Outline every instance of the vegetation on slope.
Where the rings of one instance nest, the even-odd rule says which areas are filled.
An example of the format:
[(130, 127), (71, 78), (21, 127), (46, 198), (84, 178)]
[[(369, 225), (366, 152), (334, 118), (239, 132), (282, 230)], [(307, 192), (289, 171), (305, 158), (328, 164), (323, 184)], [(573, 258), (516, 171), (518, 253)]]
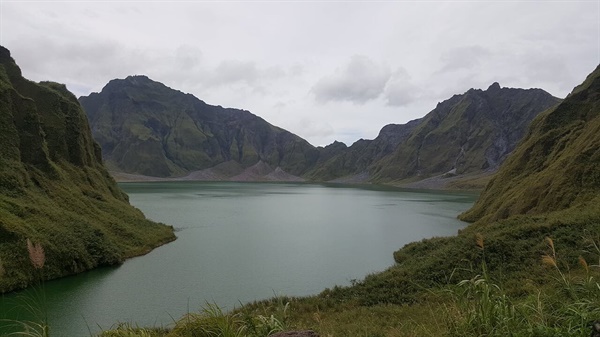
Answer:
[[(422, 119), (417, 119), (401, 125), (395, 124), (386, 125), (381, 130), (378, 136), (373, 140), (358, 140), (349, 147), (339, 147), (334, 143), (327, 147), (321, 150), (321, 155), (316, 165), (306, 176), (312, 180), (323, 181), (327, 181), (368, 172), (370, 166), (389, 155), (410, 136), (414, 129), (421, 123)], [(370, 179), (368, 174), (362, 179), (366, 180)]]
[(592, 72), (584, 83), (576, 88), (560, 105), (543, 113), (534, 121), (526, 138), (490, 183), (473, 208), (460, 217), (467, 221), (493, 221), (499, 219), (504, 219), (517, 214), (539, 214), (567, 208), (584, 209), (600, 204), (600, 68)]
[(287, 173), (314, 181), (337, 181), (382, 183), (415, 181), (448, 173), (460, 176), (495, 171), (520, 140), (530, 122), (536, 115), (560, 101), (540, 89), (521, 89), (501, 88), (497, 82), (484, 91), (472, 89), (461, 95), (456, 95), (440, 104), (425, 117), (402, 125), (390, 124), (382, 128), (378, 137), (372, 140), (359, 140), (348, 147), (338, 142), (317, 149), (296, 135), (272, 125), (247, 111), (208, 105), (190, 94), (185, 94), (143, 76), (131, 76), (124, 79), (112, 80), (101, 91), (79, 99), (89, 117), (94, 138), (100, 143), (108, 168), (117, 172), (157, 177), (188, 177), (185, 179), (226, 179), (237, 178), (222, 171), (223, 164), (239, 166), (241, 172), (258, 163), (265, 163), (273, 170), (279, 168)]
[(394, 153), (374, 165), (371, 170), (375, 181), (384, 182), (408, 179), (420, 179), (448, 173), (461, 175), (496, 170), (522, 138), (532, 119), (537, 115), (560, 101), (541, 89), (525, 89), (502, 88), (495, 82), (485, 91), (472, 89), (461, 95), (456, 95), (441, 103), (425, 117), (408, 139), (397, 147)]
[(172, 227), (148, 221), (141, 212), (130, 205), (127, 196), (120, 190), (103, 165), (99, 146), (93, 141), (86, 117), (77, 100), (63, 85), (50, 82), (35, 83), (24, 79), (7, 49), (0, 47), (0, 258), (3, 275), (0, 279), (0, 293), (26, 287), (34, 281), (34, 268), (28, 261), (27, 239), (44, 249), (46, 262), (43, 269), (43, 279), (50, 279), (81, 272), (98, 266), (120, 263), (125, 258), (146, 253), (151, 249), (175, 238)]
[(101, 91), (79, 99), (89, 118), (94, 137), (100, 144), (109, 169), (122, 172), (161, 177), (182, 176), (194, 171), (210, 168), (229, 161), (238, 163), (245, 169), (261, 161), (274, 168), (279, 167), (292, 175), (301, 175), (317, 161), (319, 155), (318, 150), (296, 135), (272, 125), (247, 111), (208, 105), (192, 95), (171, 89), (161, 83), (153, 81), (145, 76), (131, 76), (124, 79), (110, 81)]

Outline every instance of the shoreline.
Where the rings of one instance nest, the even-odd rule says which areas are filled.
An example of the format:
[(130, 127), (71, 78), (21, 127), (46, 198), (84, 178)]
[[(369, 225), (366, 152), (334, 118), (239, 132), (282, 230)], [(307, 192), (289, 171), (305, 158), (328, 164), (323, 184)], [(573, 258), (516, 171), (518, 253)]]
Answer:
[(368, 181), (368, 177), (359, 174), (360, 179), (354, 176), (339, 178), (329, 181), (320, 181), (306, 180), (302, 178), (294, 176), (294, 179), (275, 179), (271, 176), (259, 177), (256, 179), (234, 179), (230, 178), (210, 179), (195, 179), (190, 177), (192, 174), (180, 177), (157, 177), (110, 171), (111, 176), (119, 183), (146, 182), (223, 182), (288, 183), (305, 183), (351, 185), (376, 185), (408, 189), (420, 190), (463, 191), (482, 191), (497, 171), (491, 171), (465, 175), (440, 175), (426, 178), (421, 180), (408, 182), (402, 181), (394, 181), (386, 183), (373, 183)]

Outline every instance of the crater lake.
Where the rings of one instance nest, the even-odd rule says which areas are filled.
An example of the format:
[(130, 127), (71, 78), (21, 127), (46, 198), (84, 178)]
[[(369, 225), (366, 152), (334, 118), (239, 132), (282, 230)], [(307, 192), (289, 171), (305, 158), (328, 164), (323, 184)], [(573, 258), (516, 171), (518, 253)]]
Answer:
[(392, 253), (408, 243), (430, 237), (454, 235), (467, 224), (456, 219), (457, 215), (471, 206), (477, 197), (476, 193), (397, 189), (390, 187), (328, 184), (201, 182), (145, 182), (120, 184), (133, 205), (142, 210), (148, 218), (174, 226), (178, 239), (143, 256), (131, 259), (117, 267), (107, 267), (53, 281), (16, 293), (6, 294), (0, 298), (0, 326), (13, 324), (13, 320), (31, 320), (33, 308), (48, 316), (51, 336), (89, 336), (120, 322), (143, 326), (168, 326), (188, 312), (198, 311), (207, 303), (214, 303), (228, 310), (247, 302), (281, 295), (300, 296), (317, 294), (327, 288), (348, 285), (370, 273), (381, 271), (394, 264)]

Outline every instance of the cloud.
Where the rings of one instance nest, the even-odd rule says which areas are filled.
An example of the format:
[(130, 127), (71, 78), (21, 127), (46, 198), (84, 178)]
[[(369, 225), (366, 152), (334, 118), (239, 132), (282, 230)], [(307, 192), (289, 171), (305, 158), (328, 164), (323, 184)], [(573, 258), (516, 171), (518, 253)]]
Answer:
[[(538, 87), (558, 96), (564, 96), (600, 62), (597, 2), (551, 2), (457, 1), (440, 3), (403, 1), (363, 2), (289, 2), (266, 3), (181, 1), (173, 2), (119, 2), (99, 1), (3, 1), (0, 23), (0, 43), (10, 50), (27, 78), (35, 81), (50, 80), (64, 83), (79, 96), (100, 90), (109, 80), (135, 74), (144, 74), (173, 88), (191, 93), (210, 104), (247, 109), (318, 144), (324, 145), (336, 139), (351, 143), (358, 138), (374, 138), (383, 125), (421, 117), (441, 101), (472, 88), (486, 89), (494, 80), (507, 87)], [(376, 18), (367, 25), (356, 25), (365, 18)], [(297, 123), (304, 118), (314, 122)]]
[(451, 49), (441, 55), (439, 60), (443, 63), (441, 67), (436, 73), (454, 72), (464, 70), (469, 70), (474, 68), (481, 64), (482, 61), (493, 53), (482, 47), (477, 45), (472, 45), (470, 46), (464, 46)]
[(297, 123), (297, 127), (302, 130), (302, 134), (305, 134), (309, 136), (314, 136), (323, 137), (333, 135), (334, 131), (331, 125), (322, 121), (306, 118), (301, 118)]
[(213, 77), (210, 83), (214, 85), (222, 85), (240, 82), (244, 82), (247, 84), (252, 84), (256, 82), (259, 77), (259, 70), (254, 62), (231, 60), (224, 60), (214, 70)]
[(245, 84), (252, 87), (259, 87), (261, 82), (265, 81), (274, 80), (285, 76), (286, 72), (282, 68), (275, 66), (260, 68), (254, 61), (224, 60), (217, 65), (211, 72), (210, 79), (205, 82), (209, 86), (217, 86), (235, 84)]
[(389, 106), (394, 106), (399, 107), (408, 105), (416, 100), (420, 91), (415, 85), (411, 84), (411, 78), (407, 71), (403, 68), (399, 68), (393, 73), (384, 90), (384, 96), (386, 100), (386, 104)]
[(572, 88), (573, 84), (583, 80), (583, 78), (576, 78), (570, 70), (565, 57), (552, 50), (556, 48), (545, 47), (538, 50), (532, 50), (526, 53), (516, 56), (514, 64), (518, 65), (521, 75), (515, 82), (523, 86), (527, 85), (541, 88), (548, 90), (559, 88), (555, 91), (569, 92)]
[(391, 70), (386, 66), (377, 64), (367, 57), (355, 55), (345, 67), (339, 68), (332, 74), (319, 80), (313, 87), (311, 91), (314, 94), (317, 101), (322, 103), (330, 101), (348, 101), (357, 104), (363, 104), (371, 100), (378, 98), (383, 92), (386, 84), (391, 76)]
[(174, 64), (176, 64), (180, 67), (184, 69), (191, 70), (197, 68), (201, 63), (202, 58), (203, 54), (201, 50), (195, 47), (188, 45), (180, 45), (175, 51), (175, 57)]

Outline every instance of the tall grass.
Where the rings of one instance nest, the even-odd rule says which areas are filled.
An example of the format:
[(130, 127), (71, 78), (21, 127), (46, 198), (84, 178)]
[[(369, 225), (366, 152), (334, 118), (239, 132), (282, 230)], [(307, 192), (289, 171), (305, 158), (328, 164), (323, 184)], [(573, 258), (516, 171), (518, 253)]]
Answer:
[[(595, 320), (600, 319), (600, 284), (596, 280), (599, 275), (599, 265), (589, 265), (583, 257), (578, 258), (582, 270), (565, 270), (562, 266), (552, 239), (546, 237), (547, 253), (541, 256), (541, 263), (551, 268), (556, 275), (554, 284), (537, 288), (535, 294), (524, 299), (510, 299), (499, 285), (490, 278), (486, 269), (485, 259), (482, 259), (481, 268), (482, 273), (470, 279), (460, 281), (457, 286), (448, 288), (452, 299), (446, 306), (445, 316), (448, 326), (447, 335), (453, 336), (588, 336)], [(600, 257), (600, 250), (597, 242), (592, 240), (592, 245)], [(483, 239), (478, 239), (477, 244), (481, 249), (484, 257)]]
[(283, 304), (281, 301), (272, 314), (252, 314), (248, 312), (243, 312), (238, 310), (228, 313), (223, 312), (219, 306), (213, 303), (207, 303), (203, 309), (198, 313), (189, 313), (177, 322), (172, 330), (167, 336), (174, 337), (265, 337), (277, 332), (283, 331), (286, 327), (285, 321), (289, 303)]
[(229, 315), (224, 313), (220, 307), (215, 304), (207, 303), (200, 313), (188, 313), (178, 322), (170, 335), (176, 336), (205, 337), (240, 337), (244, 336), (245, 326), (240, 314), (235, 314)]
[(128, 323), (119, 323), (114, 327), (110, 330), (104, 331), (100, 333), (99, 337), (160, 337), (164, 336), (168, 333), (168, 329), (158, 328), (142, 328), (136, 325)]
[[(28, 238), (26, 242), (29, 259), (37, 276), (37, 284), (24, 295), (22, 296), (21, 300), (23, 308), (32, 316), (34, 320), (2, 320), (5, 324), (12, 332), (8, 333), (8, 336), (46, 337), (51, 336), (48, 321), (43, 271), (46, 260), (45, 252), (43, 246), (39, 243), (34, 243)], [(0, 259), (0, 279), (5, 272)]]

